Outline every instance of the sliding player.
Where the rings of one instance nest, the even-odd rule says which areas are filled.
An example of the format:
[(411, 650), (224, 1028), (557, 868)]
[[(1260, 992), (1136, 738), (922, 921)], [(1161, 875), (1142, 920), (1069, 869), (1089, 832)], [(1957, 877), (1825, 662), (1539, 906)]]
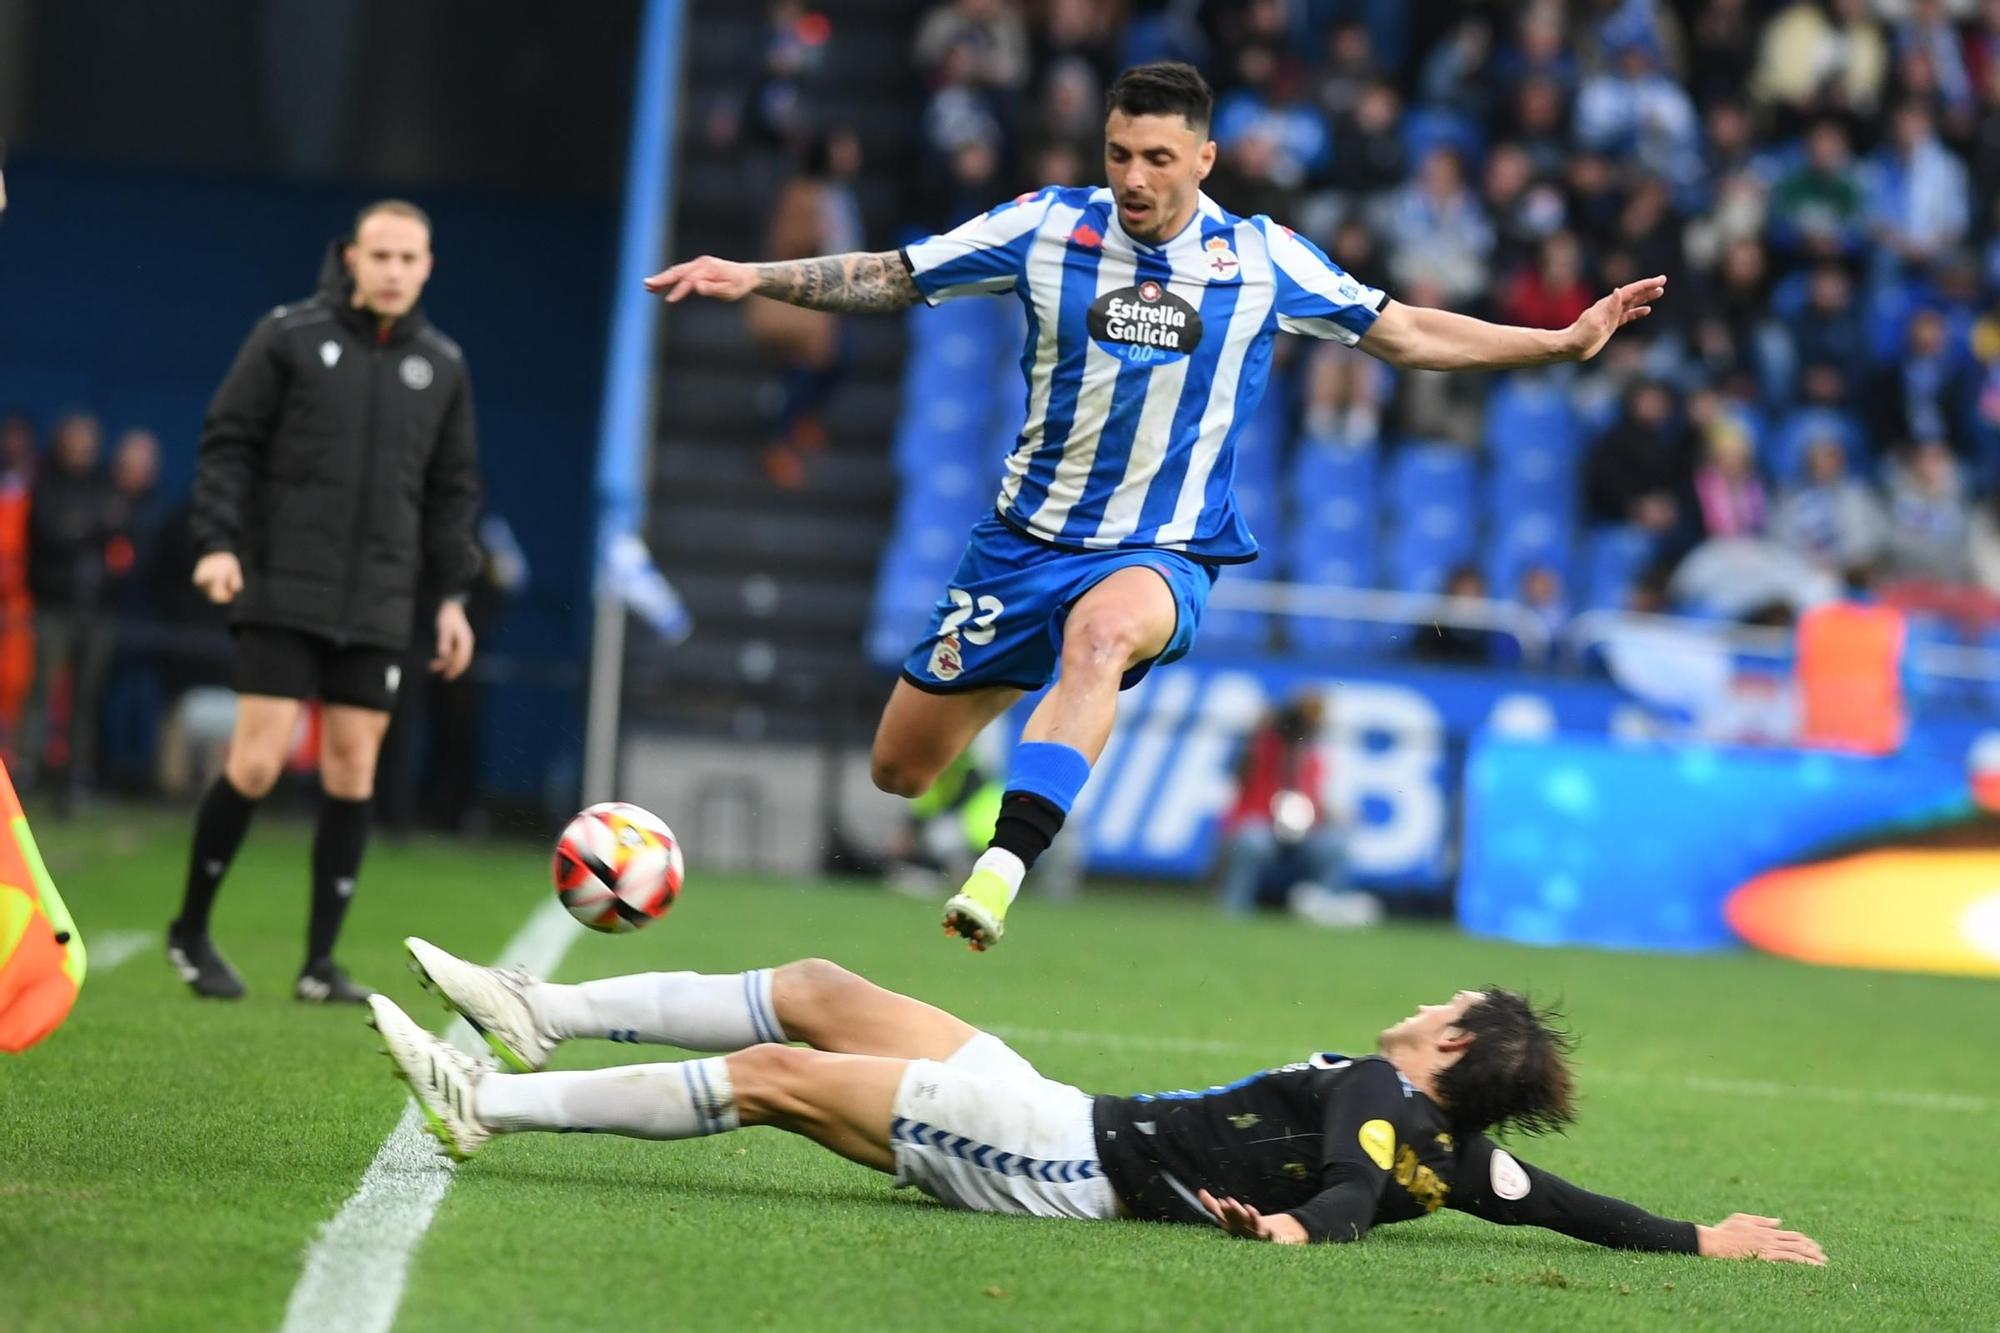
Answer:
[(1112, 728), (1118, 692), (1189, 651), (1220, 566), (1254, 559), (1258, 550), (1231, 497), (1235, 441), (1263, 394), (1275, 336), (1280, 330), (1349, 343), (1403, 368), (1496, 370), (1592, 358), (1619, 327), (1647, 315), (1666, 289), (1663, 276), (1632, 283), (1601, 299), (1565, 331), (1515, 328), (1399, 303), (1348, 275), (1310, 243), (1268, 218), (1233, 216), (1200, 190), (1215, 161), (1211, 89), (1190, 65), (1162, 62), (1125, 70), (1107, 93), (1106, 188), (1045, 188), (1003, 204), (951, 232), (896, 251), (748, 265), (702, 256), (645, 280), (671, 303), (692, 294), (733, 301), (757, 294), (813, 309), (879, 313), (966, 295), (1014, 293), (1028, 309), (1027, 416), (994, 509), (974, 530), (961, 564), (884, 710), (872, 752), (873, 779), (885, 792), (918, 797), (984, 727), (1026, 693), (1056, 682), (1032, 714), (1013, 756), (991, 845), (945, 911), (944, 926), (980, 951), (997, 942), (1024, 875), (1062, 826)]
[(1581, 1189), (1518, 1159), (1487, 1137), (1487, 1129), (1558, 1130), (1572, 1119), (1568, 1038), (1519, 995), (1503, 990), (1463, 991), (1386, 1029), (1373, 1057), (1320, 1056), (1203, 1091), (1096, 1097), (1044, 1077), (1004, 1042), (933, 1006), (882, 989), (822, 959), (732, 975), (652, 973), (563, 986), (467, 963), (424, 941), (407, 941), (422, 976), (517, 1070), (538, 1070), (562, 1040), (580, 1036), (734, 1052), (724, 1057), (573, 1072), (507, 1074), (492, 1070), (422, 1029), (385, 996), (371, 999), (376, 1025), (432, 1130), (454, 1157), (466, 1158), (494, 1135), (520, 1131), (601, 1132), (672, 1141), (762, 1124), (788, 1130), (962, 1209), (1040, 1216), (1214, 1223), (1233, 1235), (1285, 1243), (1360, 1240), (1374, 1224), (1419, 1218), (1446, 1205), (1501, 1224), (1537, 1224), (1603, 1246), (1823, 1264), (1820, 1246), (1770, 1219), (1737, 1214), (1712, 1227), (1671, 1220)]

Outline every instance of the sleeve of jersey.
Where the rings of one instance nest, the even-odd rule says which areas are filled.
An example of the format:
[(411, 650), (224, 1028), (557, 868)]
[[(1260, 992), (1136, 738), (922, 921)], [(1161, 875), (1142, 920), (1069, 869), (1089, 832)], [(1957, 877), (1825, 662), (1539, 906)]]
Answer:
[(1276, 287), (1274, 305), (1278, 326), (1285, 331), (1353, 345), (1368, 332), (1388, 299), (1386, 292), (1363, 283), (1347, 273), (1309, 241), (1272, 221), (1265, 228)]
[(1013, 288), (1024, 271), (1029, 250), (1040, 225), (1046, 218), (1054, 191), (1047, 189), (1004, 203), (948, 232), (905, 246), (901, 253), (919, 292), (929, 305), (961, 296), (1003, 293)]
[(1450, 1195), (1450, 1206), (1496, 1224), (1537, 1226), (1605, 1247), (1691, 1254), (1699, 1251), (1695, 1224), (1661, 1217), (1622, 1200), (1584, 1190), (1547, 1171), (1522, 1162), (1489, 1140), (1482, 1139), (1479, 1149), (1466, 1157), (1466, 1167)]
[(1289, 1213), (1303, 1225), (1311, 1242), (1345, 1243), (1361, 1239), (1371, 1227), (1392, 1166), (1405, 1100), (1399, 1078), (1388, 1065), (1373, 1061), (1359, 1066), (1340, 1086), (1340, 1095), (1328, 1099), (1323, 1130), (1321, 1193)]

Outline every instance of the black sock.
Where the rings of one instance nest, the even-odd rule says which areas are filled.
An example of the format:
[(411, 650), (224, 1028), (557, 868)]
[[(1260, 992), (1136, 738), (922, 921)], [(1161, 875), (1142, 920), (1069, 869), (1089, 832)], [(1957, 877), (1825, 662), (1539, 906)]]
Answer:
[(1020, 859), (1025, 869), (1031, 869), (1040, 855), (1048, 848), (1065, 822), (1066, 814), (1046, 798), (1029, 792), (1010, 790), (1003, 794), (1001, 811), (989, 846), (1011, 852)]
[(182, 933), (207, 934), (213, 901), (247, 831), (258, 802), (239, 793), (224, 775), (219, 775), (208, 790), (198, 808), (183, 904), (173, 928)]
[(313, 890), (306, 967), (329, 960), (353, 891), (368, 837), (370, 802), (345, 800), (326, 795), (321, 806), (312, 853)]

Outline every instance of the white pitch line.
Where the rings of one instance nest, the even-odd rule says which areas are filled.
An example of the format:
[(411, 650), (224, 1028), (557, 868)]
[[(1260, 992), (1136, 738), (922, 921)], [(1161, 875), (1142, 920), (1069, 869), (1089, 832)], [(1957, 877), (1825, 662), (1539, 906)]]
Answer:
[[(2000, 1100), (1976, 1095), (1914, 1089), (1872, 1089), (1790, 1084), (1765, 1080), (1728, 1079), (1699, 1075), (1667, 1077), (1630, 1072), (1591, 1069), (1583, 1074), (1583, 1082), (1599, 1081), (1641, 1086), (1672, 1087), (1721, 1096), (1778, 1099), (1790, 1098), (1852, 1104), (1876, 1104), (1916, 1110), (1987, 1114), (2000, 1109)], [(1269, 1058), (1270, 1044), (1167, 1036), (1001, 1025), (985, 1029), (1005, 1039), (1094, 1046), (1098, 1048), (1201, 1054), (1258, 1054)]]
[(85, 935), (87, 975), (105, 973), (115, 969), (155, 944), (160, 938), (156, 932), (125, 930), (117, 930)]
[[(349, 1198), (313, 1241), (287, 1308), (282, 1333), (387, 1333), (395, 1318), (414, 1254), (452, 1179), (453, 1163), (436, 1151), (413, 1102), (409, 1104)], [(500, 955), (500, 963), (520, 965), (540, 977), (552, 973), (581, 929), (558, 901), (551, 897), (534, 913)], [(445, 1034), (447, 1041), (469, 1052), (483, 1054), (486, 1048), (464, 1019), (455, 1019)]]

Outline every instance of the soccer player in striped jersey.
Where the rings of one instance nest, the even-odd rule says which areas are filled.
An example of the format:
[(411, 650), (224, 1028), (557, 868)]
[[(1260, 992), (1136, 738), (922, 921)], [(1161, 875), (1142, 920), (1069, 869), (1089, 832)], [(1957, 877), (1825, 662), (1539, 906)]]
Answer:
[(975, 294), (1013, 294), (1026, 308), (1026, 417), (991, 515), (980, 523), (881, 717), (871, 759), (877, 786), (908, 798), (922, 793), (975, 736), (1022, 696), (1055, 681), (1029, 719), (1012, 759), (993, 841), (945, 912), (944, 927), (981, 951), (998, 941), (1024, 875), (1057, 834), (1110, 734), (1119, 691), (1191, 649), (1208, 592), (1223, 566), (1256, 558), (1256, 544), (1232, 501), (1233, 445), (1265, 389), (1276, 334), (1287, 331), (1352, 344), (1400, 368), (1498, 370), (1593, 358), (1620, 327), (1649, 314), (1667, 279), (1653, 276), (1609, 293), (1564, 330), (1523, 329), (1401, 303), (1343, 271), (1313, 244), (1266, 216), (1236, 217), (1200, 190), (1215, 161), (1211, 89), (1190, 65), (1162, 62), (1127, 69), (1107, 92), (1106, 188), (1047, 188), (1024, 194), (946, 233), (896, 251), (749, 265), (703, 255), (645, 280), (670, 303), (694, 295), (733, 301), (758, 294), (814, 309), (878, 313)]

